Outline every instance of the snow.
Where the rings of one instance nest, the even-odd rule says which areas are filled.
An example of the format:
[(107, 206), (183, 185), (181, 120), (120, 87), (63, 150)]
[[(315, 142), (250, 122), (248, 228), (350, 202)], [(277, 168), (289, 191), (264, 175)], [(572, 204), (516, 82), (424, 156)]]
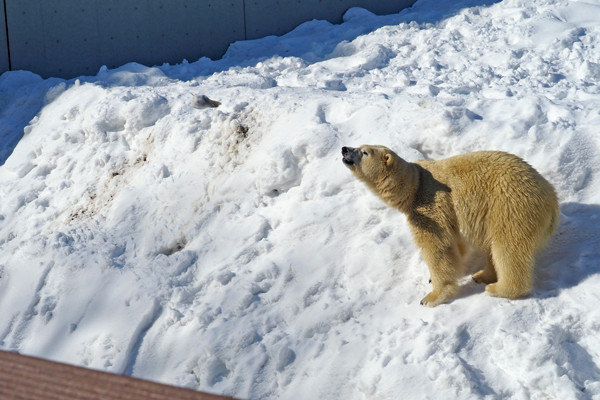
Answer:
[[(0, 344), (2, 349), (221, 394), (250, 399), (390, 399), (394, 398), (577, 399), (600, 398), (600, 46), (600, 1), (532, 0), (421, 0), (397, 15), (377, 16), (358, 8), (349, 10), (340, 26), (321, 21), (307, 22), (285, 36), (233, 43), (224, 58), (153, 67), (131, 64), (71, 80), (45, 79), (24, 70), (0, 75)], [(523, 157), (556, 186), (562, 207), (558, 232), (538, 259), (535, 293), (529, 298), (515, 301), (486, 297), (483, 287), (464, 278), (462, 297), (432, 309), (418, 305), (429, 289), (427, 268), (415, 247), (404, 217), (371, 194), (341, 163), (340, 148), (365, 143), (388, 145), (408, 160), (439, 158), (481, 149), (509, 151)], [(222, 103), (217, 109), (197, 106), (202, 95)]]

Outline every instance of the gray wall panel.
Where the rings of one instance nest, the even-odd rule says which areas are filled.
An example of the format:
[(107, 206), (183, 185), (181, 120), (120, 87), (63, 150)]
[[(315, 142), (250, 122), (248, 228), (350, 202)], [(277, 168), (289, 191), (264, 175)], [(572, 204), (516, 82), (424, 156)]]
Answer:
[(327, 20), (334, 23), (340, 22), (344, 11), (349, 7), (344, 7), (344, 0), (329, 0), (326, 7), (320, 0), (298, 0), (294, 1), (278, 0), (246, 0), (246, 27), (247, 39), (253, 39), (271, 35), (281, 35), (293, 29), (302, 23), (314, 19)]
[(182, 0), (150, 0), (140, 1), (105, 0), (101, 2), (94, 0), (7, 0), (13, 69), (24, 69), (34, 71), (45, 76), (72, 77), (80, 75), (95, 75), (102, 64), (112, 68), (133, 61), (148, 65), (182, 62), (183, 58), (193, 62), (202, 56), (217, 58), (224, 53), (231, 42), (244, 39), (243, 1), (239, 0), (220, 1)]
[(377, 14), (388, 14), (395, 13), (413, 4), (416, 0), (390, 0), (384, 1), (362, 0), (296, 0), (292, 1), (280, 0), (246, 0), (246, 25), (247, 39), (253, 39), (271, 35), (281, 35), (293, 29), (302, 23), (314, 19), (327, 20), (333, 23), (341, 23), (343, 14), (351, 7), (361, 7)]
[(376, 14), (381, 15), (391, 14), (400, 12), (403, 9), (409, 7), (414, 4), (416, 0), (393, 0), (383, 1), (361, 0), (345, 0), (344, 2), (347, 6), (347, 8), (356, 7), (361, 7), (366, 9)]
[(224, 1), (173, 0), (169, 1), (147, 0), (144, 7), (138, 6), (136, 2), (117, 0), (104, 0), (99, 6), (99, 19), (98, 24), (106, 33), (100, 37), (100, 49), (101, 58), (108, 67), (116, 67), (126, 62), (135, 61), (148, 65), (160, 64), (164, 62), (176, 63), (186, 59), (193, 62), (202, 56), (214, 58), (221, 57), (231, 42), (244, 39), (243, 24), (243, 7), (242, 0)]
[(8, 44), (6, 34), (6, 30), (4, 9), (3, 5), (0, 1), (0, 74), (5, 71), (9, 70), (9, 65)]
[(7, 0), (7, 8), (12, 65), (13, 69), (22, 69), (34, 71), (47, 76), (71, 76), (75, 74), (88, 74), (97, 72), (97, 68), (92, 69), (92, 65), (97, 64), (96, 46), (98, 31), (95, 21), (94, 0), (64, 0), (57, 2), (34, 0)]
[(40, 33), (43, 29), (42, 21), (39, 2), (34, 0), (6, 0), (7, 15), (10, 45), (12, 68), (16, 70), (21, 69), (35, 71), (39, 71), (46, 66), (43, 63), (44, 44)]

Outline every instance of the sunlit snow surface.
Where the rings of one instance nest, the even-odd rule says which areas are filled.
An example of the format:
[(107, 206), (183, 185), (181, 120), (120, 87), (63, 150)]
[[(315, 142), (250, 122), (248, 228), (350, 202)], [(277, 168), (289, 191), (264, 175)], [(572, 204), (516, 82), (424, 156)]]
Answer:
[[(135, 64), (72, 80), (48, 79), (26, 72), (7, 72), (0, 80), (0, 348), (84, 366), (242, 398), (259, 399), (550, 399), (586, 399), (600, 396), (600, 1), (520, 0), (488, 1), (419, 0), (414, 7), (392, 16), (376, 16), (362, 9), (351, 9), (340, 26), (321, 21), (308, 22), (287, 35), (233, 44), (224, 58), (150, 68)], [(405, 218), (372, 195), (341, 163), (340, 147), (364, 143), (385, 144), (407, 159), (440, 158), (481, 149), (510, 151), (524, 158), (556, 186), (562, 210), (560, 229), (537, 263), (538, 278), (533, 296), (519, 301), (491, 298), (466, 277), (462, 297), (430, 310), (418, 302), (430, 290), (428, 270), (413, 243)], [(223, 103), (217, 108), (193, 108), (194, 97), (204, 95)]]

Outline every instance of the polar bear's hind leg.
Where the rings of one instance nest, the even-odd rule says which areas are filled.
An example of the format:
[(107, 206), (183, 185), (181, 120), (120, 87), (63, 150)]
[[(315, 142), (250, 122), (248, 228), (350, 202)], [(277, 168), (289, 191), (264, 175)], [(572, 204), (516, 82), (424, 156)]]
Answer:
[(498, 279), (496, 283), (491, 283), (486, 286), (486, 294), (490, 296), (515, 299), (527, 296), (532, 292), (533, 285), (534, 263), (534, 251), (526, 248), (514, 249), (507, 249), (499, 245), (495, 245), (492, 249), (492, 257)]

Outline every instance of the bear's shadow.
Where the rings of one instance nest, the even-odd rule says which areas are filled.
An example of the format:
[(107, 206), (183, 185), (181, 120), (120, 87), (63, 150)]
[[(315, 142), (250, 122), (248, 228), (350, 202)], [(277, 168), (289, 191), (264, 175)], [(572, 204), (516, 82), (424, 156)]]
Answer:
[(559, 227), (548, 245), (537, 258), (536, 267), (536, 275), (537, 281), (533, 296), (539, 298), (556, 297), (562, 290), (578, 286), (582, 282), (591, 276), (600, 273), (600, 205), (594, 204), (570, 203), (562, 203), (561, 208), (561, 217)]
[[(532, 298), (546, 298), (557, 297), (562, 290), (575, 287), (592, 275), (600, 273), (600, 204), (564, 203), (560, 207), (561, 215), (558, 229), (546, 247), (538, 256), (536, 260), (536, 280)], [(486, 286), (482, 284), (477, 284), (465, 278), (467, 283), (463, 283), (460, 298), (483, 292)], [(468, 262), (467, 273), (472, 274), (486, 262), (483, 257), (475, 255)]]

